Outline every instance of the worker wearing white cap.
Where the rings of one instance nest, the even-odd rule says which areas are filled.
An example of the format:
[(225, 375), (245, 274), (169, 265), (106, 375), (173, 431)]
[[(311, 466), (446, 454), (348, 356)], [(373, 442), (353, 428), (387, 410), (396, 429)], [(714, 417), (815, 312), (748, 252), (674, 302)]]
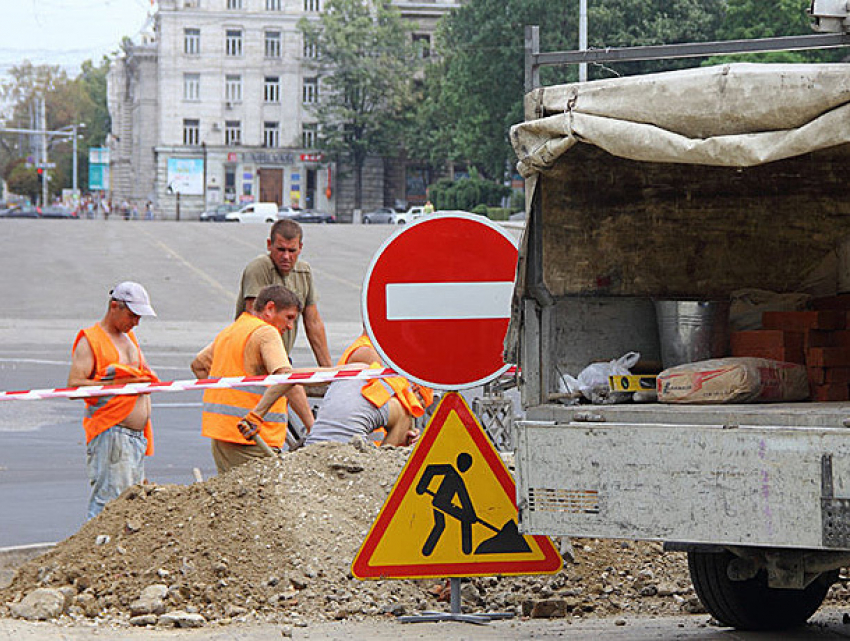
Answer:
[[(115, 498), (130, 486), (142, 482), (144, 475), (144, 455), (153, 455), (153, 443), (150, 419), (151, 404), (149, 395), (122, 395), (85, 398), (87, 407), (83, 421), (87, 443), (87, 465), (91, 491), (87, 517), (92, 518), (99, 513), (107, 502)], [(107, 312), (101, 321), (79, 332), (72, 348), (72, 361), (68, 381), (68, 386), (77, 387), (116, 383), (123, 384), (158, 381), (155, 373), (148, 367), (133, 331), (142, 316), (156, 316), (146, 290), (138, 283), (127, 281), (119, 284), (110, 291)]]

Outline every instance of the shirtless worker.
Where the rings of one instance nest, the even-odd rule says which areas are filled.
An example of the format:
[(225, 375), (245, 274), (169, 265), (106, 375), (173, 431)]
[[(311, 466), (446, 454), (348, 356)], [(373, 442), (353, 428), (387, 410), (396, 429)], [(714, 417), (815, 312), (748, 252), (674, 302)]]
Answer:
[[(292, 369), (280, 334), (293, 327), (301, 308), (297, 295), (280, 285), (269, 285), (258, 292), (250, 311), (244, 312), (196, 356), (191, 365), (192, 370), (198, 378), (280, 374), (296, 371)], [(202, 435), (210, 437), (213, 456), (219, 474), (266, 454), (252, 439), (257, 432), (270, 447), (278, 450), (285, 442), (287, 427), (287, 399), (283, 395), (294, 386), (287, 384), (263, 388), (207, 389), (203, 397)], [(335, 370), (350, 368), (321, 368)]]
[[(309, 264), (299, 258), (303, 247), (303, 232), (298, 222), (283, 218), (272, 225), (267, 243), (268, 252), (253, 259), (243, 270), (237, 301), (235, 317), (239, 317), (244, 311), (250, 311), (258, 292), (267, 285), (276, 284), (282, 285), (296, 294), (301, 305), (305, 331), (317, 363), (321, 367), (330, 367), (332, 362), (327, 343), (325, 327), (317, 306), (318, 297)], [(308, 432), (313, 423), (313, 417), (304, 387), (293, 385), (287, 395), (292, 408)], [(283, 341), (287, 354), (291, 356), (298, 329), (297, 319), (292, 328), (284, 332)]]
[[(400, 376), (381, 379), (336, 381), (329, 386), (305, 445), (331, 441), (347, 443), (355, 436), (369, 438), (371, 433), (382, 429), (386, 432), (380, 445), (404, 446), (414, 444), (420, 433), (415, 427), (415, 418), (424, 414), (425, 409), (433, 403), (433, 392), (429, 388), (417, 385)], [(368, 336), (364, 333), (347, 348), (340, 359), (339, 365), (350, 363), (361, 363), (380, 367), (383, 361)]]
[[(87, 515), (89, 520), (101, 512), (107, 502), (117, 497), (127, 488), (142, 481), (144, 477), (144, 456), (153, 454), (153, 442), (151, 426), (151, 403), (149, 395), (122, 395), (87, 398), (83, 422), (87, 444), (87, 468), (91, 489)], [(156, 316), (146, 291), (139, 283), (127, 281), (119, 284), (111, 291), (106, 314), (100, 322), (79, 332), (73, 346), (68, 386), (78, 387), (118, 383), (123, 384), (158, 381), (156, 375), (148, 366), (132, 330), (143, 316)]]

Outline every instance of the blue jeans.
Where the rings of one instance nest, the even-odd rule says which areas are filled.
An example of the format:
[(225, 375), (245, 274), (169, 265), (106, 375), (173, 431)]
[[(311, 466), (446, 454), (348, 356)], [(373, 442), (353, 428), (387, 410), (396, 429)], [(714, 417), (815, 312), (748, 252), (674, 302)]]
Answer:
[(142, 432), (119, 426), (114, 426), (101, 433), (87, 444), (87, 470), (90, 483), (92, 489), (88, 506), (87, 518), (90, 519), (100, 513), (107, 502), (117, 497), (129, 487), (142, 482), (144, 475), (144, 459), (147, 446), (147, 441)]

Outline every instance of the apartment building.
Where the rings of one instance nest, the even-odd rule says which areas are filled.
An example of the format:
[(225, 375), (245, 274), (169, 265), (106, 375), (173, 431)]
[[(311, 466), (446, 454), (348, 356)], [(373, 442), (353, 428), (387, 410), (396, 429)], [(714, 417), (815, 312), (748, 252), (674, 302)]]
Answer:
[[(346, 217), (353, 208), (353, 189), (348, 172), (341, 172), (316, 149), (317, 127), (310, 108), (318, 99), (320, 81), (309, 63), (317, 54), (315, 47), (304, 41), (296, 25), (303, 17), (319, 19), (323, 0), (160, 0), (150, 32), (115, 60), (109, 72), (108, 102), (112, 120), (111, 151), (112, 201), (153, 202), (158, 216), (168, 219), (196, 220), (202, 210), (226, 202), (273, 201), (283, 205), (322, 209)], [(416, 168), (394, 160), (371, 158), (364, 169), (363, 209), (409, 200), (407, 190), (417, 191)], [(410, 37), (428, 44), (439, 19), (461, 2), (445, 0), (394, 1), (404, 17), (416, 26)]]

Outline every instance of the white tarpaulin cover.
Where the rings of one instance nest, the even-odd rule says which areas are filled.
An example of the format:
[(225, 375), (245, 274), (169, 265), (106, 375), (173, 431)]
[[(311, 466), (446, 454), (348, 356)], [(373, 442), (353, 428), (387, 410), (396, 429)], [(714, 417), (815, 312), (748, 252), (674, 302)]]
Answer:
[(578, 141), (595, 145), (614, 155), (632, 160), (746, 167), (787, 158), (850, 141), (850, 64), (751, 64), (739, 63), (648, 75), (586, 82), (538, 89), (526, 95), (526, 114), (542, 116), (517, 125), (511, 129), (511, 140), (519, 160), (518, 169), (526, 179), (551, 166)]

